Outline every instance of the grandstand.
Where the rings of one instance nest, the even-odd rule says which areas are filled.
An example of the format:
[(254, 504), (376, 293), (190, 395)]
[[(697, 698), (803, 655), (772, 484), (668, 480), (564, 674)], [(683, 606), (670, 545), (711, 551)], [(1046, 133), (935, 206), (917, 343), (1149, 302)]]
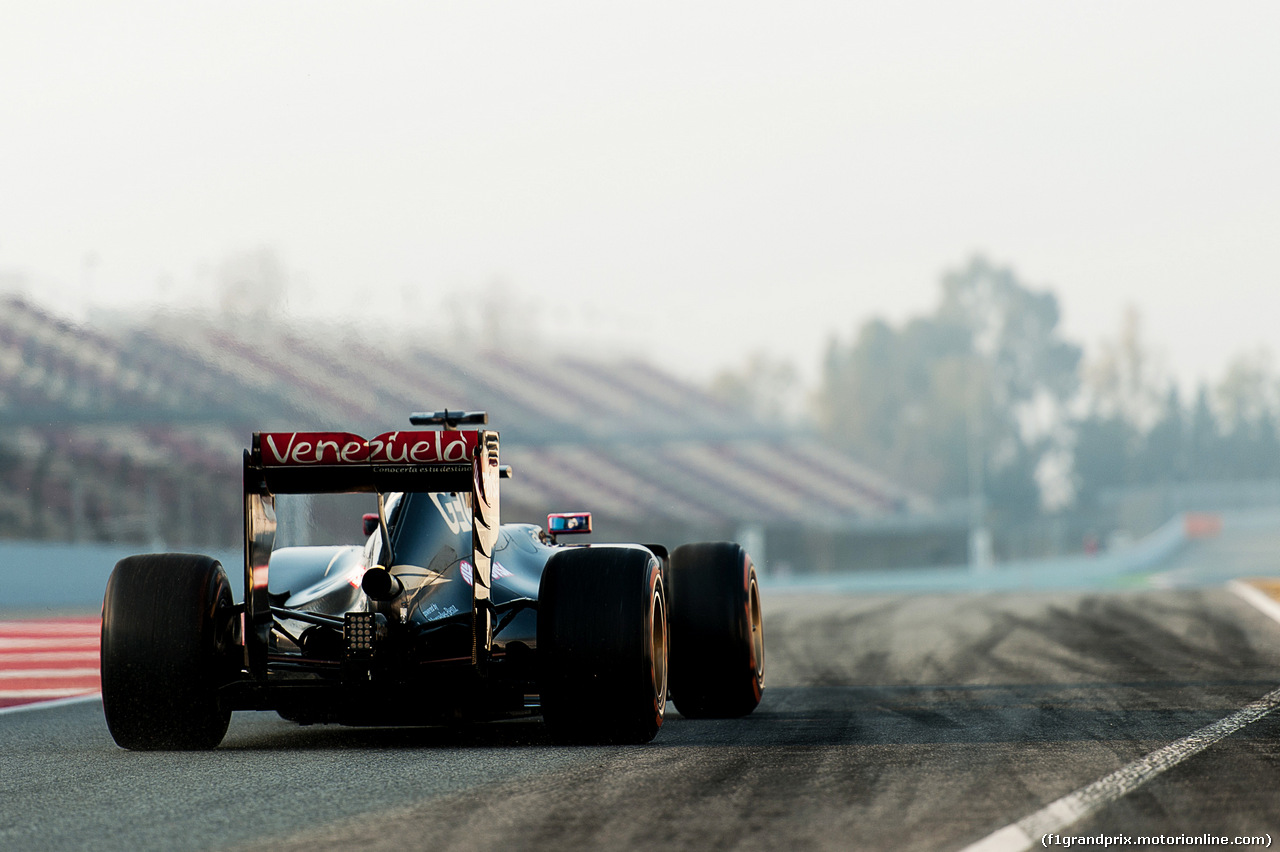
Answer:
[[(332, 429), (370, 434), (406, 425), (408, 411), (442, 407), (484, 409), (503, 436), (503, 455), (516, 477), (503, 485), (503, 520), (540, 522), (548, 511), (591, 510), (599, 538), (666, 542), (748, 536), (769, 541), (769, 564), (803, 570), (963, 558), (963, 523), (938, 516), (929, 503), (813, 437), (745, 418), (719, 404), (704, 391), (640, 361), (605, 363), (576, 356), (394, 345), (338, 329), (307, 330), (257, 319), (163, 313), (106, 327), (74, 324), (18, 297), (0, 303), (0, 538), (137, 543), (146, 547), (229, 548), (241, 542), (240, 457), (251, 430)], [(320, 535), (345, 535), (356, 525), (341, 517), (312, 519)]]

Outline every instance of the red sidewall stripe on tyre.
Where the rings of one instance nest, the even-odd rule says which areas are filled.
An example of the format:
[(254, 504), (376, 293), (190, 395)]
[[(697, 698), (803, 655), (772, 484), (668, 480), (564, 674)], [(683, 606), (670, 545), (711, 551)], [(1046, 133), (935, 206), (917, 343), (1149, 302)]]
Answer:
[[(661, 564), (654, 558), (650, 563), (647, 582), (649, 601), (648, 613), (645, 617), (645, 627), (647, 635), (647, 663), (649, 670), (649, 679), (655, 685), (654, 706), (655, 722), (660, 729), (664, 721), (666, 700), (666, 674), (668, 661), (663, 661), (663, 684), (658, 683), (658, 662), (654, 656), (653, 640), (657, 627), (654, 622), (654, 615), (658, 608), (658, 590), (662, 582)], [(669, 639), (666, 626), (663, 625), (663, 650), (665, 654)], [(665, 586), (661, 601), (662, 608), (661, 613), (664, 620), (666, 619), (665, 600)], [(664, 694), (657, 694), (659, 690)]]
[(747, 629), (747, 641), (749, 649), (749, 658), (751, 669), (753, 673), (753, 691), (758, 701), (762, 696), (762, 686), (759, 675), (761, 667), (761, 660), (757, 658), (754, 631), (757, 627), (752, 616), (752, 597), (751, 593), (753, 564), (749, 554), (743, 549), (743, 570), (745, 618), (745, 622)]

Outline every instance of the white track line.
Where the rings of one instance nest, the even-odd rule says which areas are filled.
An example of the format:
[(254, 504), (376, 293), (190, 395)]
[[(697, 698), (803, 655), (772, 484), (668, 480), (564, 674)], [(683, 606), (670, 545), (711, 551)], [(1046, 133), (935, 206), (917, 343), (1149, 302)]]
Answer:
[(0, 669), (16, 664), (21, 664), (39, 662), (72, 662), (76, 661), (98, 663), (100, 655), (98, 650), (83, 650), (81, 651), (44, 651), (14, 652), (0, 652)]
[(1280, 623), (1280, 604), (1269, 596), (1254, 586), (1239, 580), (1232, 580), (1227, 583), (1227, 588), (1260, 611), (1274, 620)]
[(87, 636), (79, 636), (56, 638), (35, 637), (29, 638), (17, 638), (0, 636), (0, 650), (11, 650), (70, 649), (97, 649), (99, 645), (99, 639), (96, 635), (91, 637)]
[(19, 699), (25, 699), (29, 701), (38, 701), (68, 697), (72, 697), (98, 691), (96, 686), (60, 687), (39, 687), (24, 689), (0, 689), (0, 699), (6, 700)]
[(0, 679), (35, 679), (40, 678), (47, 679), (97, 677), (101, 670), (96, 666), (91, 668), (62, 668), (40, 669), (16, 669), (0, 670)]
[(89, 694), (59, 699), (18, 705), (9, 707), (0, 708), (0, 716), (30, 711), (56, 708), (101, 699), (101, 692), (96, 692)]

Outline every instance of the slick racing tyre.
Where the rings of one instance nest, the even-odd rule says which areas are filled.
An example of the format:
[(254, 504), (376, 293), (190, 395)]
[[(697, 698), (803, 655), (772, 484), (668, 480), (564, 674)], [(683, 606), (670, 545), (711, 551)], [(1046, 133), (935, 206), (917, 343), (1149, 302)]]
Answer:
[(663, 723), (667, 695), (667, 623), (665, 593), (660, 562), (650, 551), (639, 547), (602, 547), (569, 548), (554, 555), (547, 563), (540, 584), (537, 632), (543, 720), (551, 737), (556, 743), (644, 743), (652, 740)]
[(667, 575), (670, 634), (670, 687), (672, 701), (683, 716), (690, 718), (732, 718), (750, 714), (760, 702), (765, 682), (763, 627), (760, 596), (754, 567), (748, 554), (735, 542), (714, 542), (683, 545), (672, 551)]
[(104, 711), (110, 732), (119, 746), (136, 750), (181, 749), (212, 749), (220, 743), (229, 725), (230, 710), (220, 709), (216, 691), (231, 673), (232, 659), (229, 652), (233, 605), (227, 577), (219, 561), (203, 556), (184, 554), (157, 554), (129, 557), (118, 562), (108, 582), (103, 605), (101, 645), (101, 677)]

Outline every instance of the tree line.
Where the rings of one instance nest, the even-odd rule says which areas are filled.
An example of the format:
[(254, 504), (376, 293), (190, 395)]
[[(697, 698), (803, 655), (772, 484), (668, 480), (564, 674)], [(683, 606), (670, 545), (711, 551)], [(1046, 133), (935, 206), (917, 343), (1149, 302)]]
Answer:
[[(1200, 386), (1187, 400), (1141, 335), (1140, 316), (1132, 309), (1125, 313), (1119, 332), (1086, 358), (1082, 346), (1062, 336), (1058, 298), (1052, 291), (1031, 288), (1010, 269), (977, 257), (942, 277), (939, 300), (931, 312), (896, 325), (877, 318), (863, 323), (850, 338), (833, 337), (826, 347), (817, 388), (802, 407), (807, 419), (832, 442), (901, 482), (941, 501), (980, 498), (988, 514), (1013, 522), (1045, 512), (1090, 508), (1107, 489), (1180, 482), (1280, 478), (1280, 377), (1265, 352), (1239, 356), (1219, 382)], [(785, 396), (796, 386), (797, 370), (758, 352), (741, 368), (721, 373), (711, 390), (725, 403), (767, 418), (796, 409)]]

